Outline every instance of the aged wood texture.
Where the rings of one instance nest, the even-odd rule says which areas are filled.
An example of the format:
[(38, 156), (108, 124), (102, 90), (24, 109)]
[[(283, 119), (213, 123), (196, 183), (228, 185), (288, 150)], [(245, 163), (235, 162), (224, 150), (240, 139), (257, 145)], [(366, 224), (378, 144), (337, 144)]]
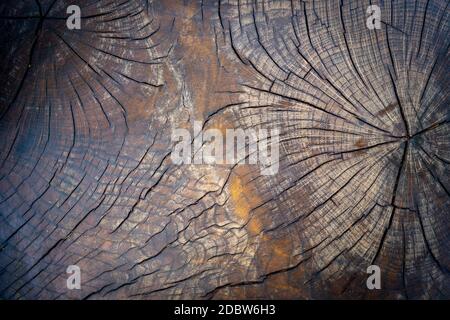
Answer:
[[(44, 299), (265, 298), (344, 298), (421, 299), (450, 297), (449, 166), (450, 157), (449, 94), (449, 2), (440, 0), (393, 1), (162, 1), (128, 0), (74, 1), (82, 8), (81, 30), (68, 30), (66, 8), (73, 0), (2, 1), (0, 5), (1, 73), (0, 82), (0, 297), (6, 299), (37, 298)], [(170, 158), (172, 129), (191, 126), (194, 120), (205, 122), (205, 128), (280, 128), (280, 169), (276, 175), (264, 176), (255, 165), (174, 165)], [(367, 267), (374, 264), (381, 267), (382, 290), (367, 290)], [(82, 273), (81, 290), (67, 290), (67, 265), (78, 265)], [(381, 30), (366, 28), (367, 8), (371, 3), (381, 6)]]

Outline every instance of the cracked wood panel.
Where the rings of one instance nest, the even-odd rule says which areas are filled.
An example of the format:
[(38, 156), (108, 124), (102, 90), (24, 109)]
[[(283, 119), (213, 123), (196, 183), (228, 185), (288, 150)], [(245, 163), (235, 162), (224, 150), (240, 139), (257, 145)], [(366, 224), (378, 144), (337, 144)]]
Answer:
[[(0, 3), (1, 44), (0, 148), (0, 296), (6, 299), (43, 298), (47, 299), (264, 298), (449, 298), (449, 100), (448, 89), (450, 12), (447, 1), (183, 1), (76, 1), (82, 12), (82, 30), (66, 29), (66, 9), (71, 0), (8, 1)], [(280, 128), (280, 170), (275, 176), (263, 176), (255, 165), (174, 165), (170, 160), (172, 129), (191, 127), (194, 120), (204, 121), (206, 128)], [(380, 30), (366, 29), (366, 9), (371, 3), (381, 6), (382, 26)], [(382, 290), (366, 289), (367, 267), (373, 263), (381, 267)], [(66, 267), (75, 264), (81, 268), (81, 290), (66, 289)]]

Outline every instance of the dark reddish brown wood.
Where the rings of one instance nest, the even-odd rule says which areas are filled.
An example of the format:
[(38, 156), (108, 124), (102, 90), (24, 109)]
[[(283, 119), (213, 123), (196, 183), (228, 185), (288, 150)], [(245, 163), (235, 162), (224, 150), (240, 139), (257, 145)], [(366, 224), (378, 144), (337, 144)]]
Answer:
[[(32, 299), (279, 298), (340, 298), (419, 299), (449, 298), (449, 187), (450, 132), (449, 119), (449, 3), (441, 0), (387, 1), (380, 2), (382, 26), (378, 31), (366, 28), (368, 1), (154, 1), (138, 0), (78, 1), (82, 14), (81, 30), (68, 30), (66, 9), (71, 0), (1, 1), (0, 8), (0, 297), (6, 299)], [(194, 120), (205, 122), (205, 128), (280, 128), (280, 168), (278, 174), (265, 177), (255, 165), (174, 165), (171, 160), (171, 132), (176, 128), (190, 128)], [(382, 290), (367, 290), (367, 266), (376, 264), (381, 268)], [(82, 273), (81, 290), (67, 290), (67, 265), (78, 265)]]

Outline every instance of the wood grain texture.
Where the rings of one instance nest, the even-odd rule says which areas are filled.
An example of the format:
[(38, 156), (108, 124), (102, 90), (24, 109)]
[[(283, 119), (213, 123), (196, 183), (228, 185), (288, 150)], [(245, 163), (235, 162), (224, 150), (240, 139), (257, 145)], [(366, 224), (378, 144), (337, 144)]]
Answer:
[[(74, 1), (58, 0), (15, 1), (3, 0), (0, 5), (0, 263), (0, 297), (6, 299), (130, 299), (183, 298), (208, 299), (266, 298), (305, 299), (329, 298), (376, 299), (448, 299), (450, 295), (449, 168), (450, 155), (449, 73), (450, 15), (449, 2), (440, 0), (393, 1), (215, 1), (79, 0), (83, 22), (80, 30), (66, 29), (66, 8)], [(170, 158), (173, 128), (190, 128), (194, 120), (205, 122), (205, 128), (280, 129), (280, 168), (278, 174), (264, 177), (256, 165), (174, 165)], [(82, 271), (81, 291), (66, 289), (66, 267), (76, 263)], [(381, 6), (382, 26), (378, 31), (366, 28), (366, 9), (371, 3)], [(382, 270), (382, 290), (367, 290), (367, 266), (377, 264)]]

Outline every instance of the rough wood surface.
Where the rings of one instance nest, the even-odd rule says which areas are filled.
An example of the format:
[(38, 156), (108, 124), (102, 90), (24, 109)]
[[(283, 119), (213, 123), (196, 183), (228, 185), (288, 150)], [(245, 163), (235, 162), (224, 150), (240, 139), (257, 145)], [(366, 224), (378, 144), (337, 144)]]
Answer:
[[(7, 299), (32, 298), (60, 299), (247, 298), (450, 298), (449, 165), (450, 157), (449, 76), (450, 12), (448, 0), (392, 1), (162, 1), (128, 0), (75, 1), (82, 9), (82, 29), (66, 29), (66, 8), (73, 0), (2, 1), (0, 8), (0, 297)], [(190, 126), (193, 120), (203, 121), (208, 129), (280, 127), (280, 169), (277, 175), (265, 176), (253, 165), (174, 165), (170, 158), (172, 129)], [(82, 290), (66, 289), (66, 266), (76, 264), (82, 269)], [(377, 3), (382, 11), (382, 28), (376, 31), (366, 28), (366, 8)], [(367, 266), (375, 264), (381, 267), (382, 290), (367, 290)]]

